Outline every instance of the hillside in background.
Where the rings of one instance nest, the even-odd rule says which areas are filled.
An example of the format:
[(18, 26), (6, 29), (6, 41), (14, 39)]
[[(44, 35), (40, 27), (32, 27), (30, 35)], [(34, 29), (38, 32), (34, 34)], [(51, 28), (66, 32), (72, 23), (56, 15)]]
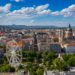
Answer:
[[(62, 28), (66, 28), (68, 27), (63, 27), (53, 26), (49, 25), (51, 26), (40, 26), (42, 25), (38, 26), (39, 25), (35, 26), (31, 26), (21, 25), (0, 25), (0, 28), (4, 28), (15, 29), (20, 29), (18, 30), (23, 29), (57, 29)], [(72, 26), (73, 29), (75, 29), (75, 26)]]

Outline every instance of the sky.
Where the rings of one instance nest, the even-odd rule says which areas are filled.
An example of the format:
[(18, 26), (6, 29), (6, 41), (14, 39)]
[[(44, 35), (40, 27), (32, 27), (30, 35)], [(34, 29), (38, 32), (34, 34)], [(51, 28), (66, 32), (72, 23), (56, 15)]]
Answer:
[(43, 25), (47, 26), (45, 25), (58, 26), (68, 26), (68, 24), (72, 24), (70, 25), (75, 26), (75, 0), (0, 0), (0, 25), (14, 25), (12, 24), (19, 25), (28, 25), (32, 26), (30, 25), (35, 26)]

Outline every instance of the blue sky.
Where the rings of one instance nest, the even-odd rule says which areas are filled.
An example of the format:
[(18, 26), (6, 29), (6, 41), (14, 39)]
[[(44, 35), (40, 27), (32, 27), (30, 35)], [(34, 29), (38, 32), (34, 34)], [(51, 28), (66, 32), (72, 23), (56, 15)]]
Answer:
[(75, 23), (75, 0), (0, 0), (0, 24), (3, 25), (9, 25), (7, 24), (12, 25), (12, 24), (27, 25), (48, 25), (63, 26), (67, 26), (69, 23), (73, 25), (74, 27)]

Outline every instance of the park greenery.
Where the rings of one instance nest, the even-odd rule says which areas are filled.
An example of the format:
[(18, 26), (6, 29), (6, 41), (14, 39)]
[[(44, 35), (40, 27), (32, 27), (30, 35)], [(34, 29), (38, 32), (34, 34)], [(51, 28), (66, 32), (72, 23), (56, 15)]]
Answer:
[[(56, 71), (54, 70), (61, 71), (69, 71), (70, 69), (70, 67), (75, 67), (75, 54), (61, 54), (62, 59), (60, 58), (58, 58), (58, 54), (54, 52), (44, 51), (42, 52), (38, 51), (34, 51), (30, 50), (32, 51), (23, 50), (22, 54), (23, 52), (23, 58), (22, 62), (18, 68), (18, 70), (25, 70), (23, 71), (28, 72), (29, 70), (30, 74), (31, 75), (43, 75), (44, 71), (47, 70), (51, 70), (54, 71), (52, 70)], [(6, 57), (5, 56), (1, 56), (3, 57), (0, 57), (0, 72), (15, 72), (15, 69), (9, 65), (9, 64)]]

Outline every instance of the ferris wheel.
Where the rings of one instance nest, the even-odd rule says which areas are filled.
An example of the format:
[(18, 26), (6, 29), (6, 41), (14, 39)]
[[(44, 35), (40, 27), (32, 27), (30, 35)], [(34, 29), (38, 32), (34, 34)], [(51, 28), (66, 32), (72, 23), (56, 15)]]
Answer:
[(10, 41), (9, 41), (6, 46), (6, 56), (9, 63), (12, 67), (17, 68), (20, 64), (22, 60), (22, 48), (18, 46), (17, 42), (14, 40)]

